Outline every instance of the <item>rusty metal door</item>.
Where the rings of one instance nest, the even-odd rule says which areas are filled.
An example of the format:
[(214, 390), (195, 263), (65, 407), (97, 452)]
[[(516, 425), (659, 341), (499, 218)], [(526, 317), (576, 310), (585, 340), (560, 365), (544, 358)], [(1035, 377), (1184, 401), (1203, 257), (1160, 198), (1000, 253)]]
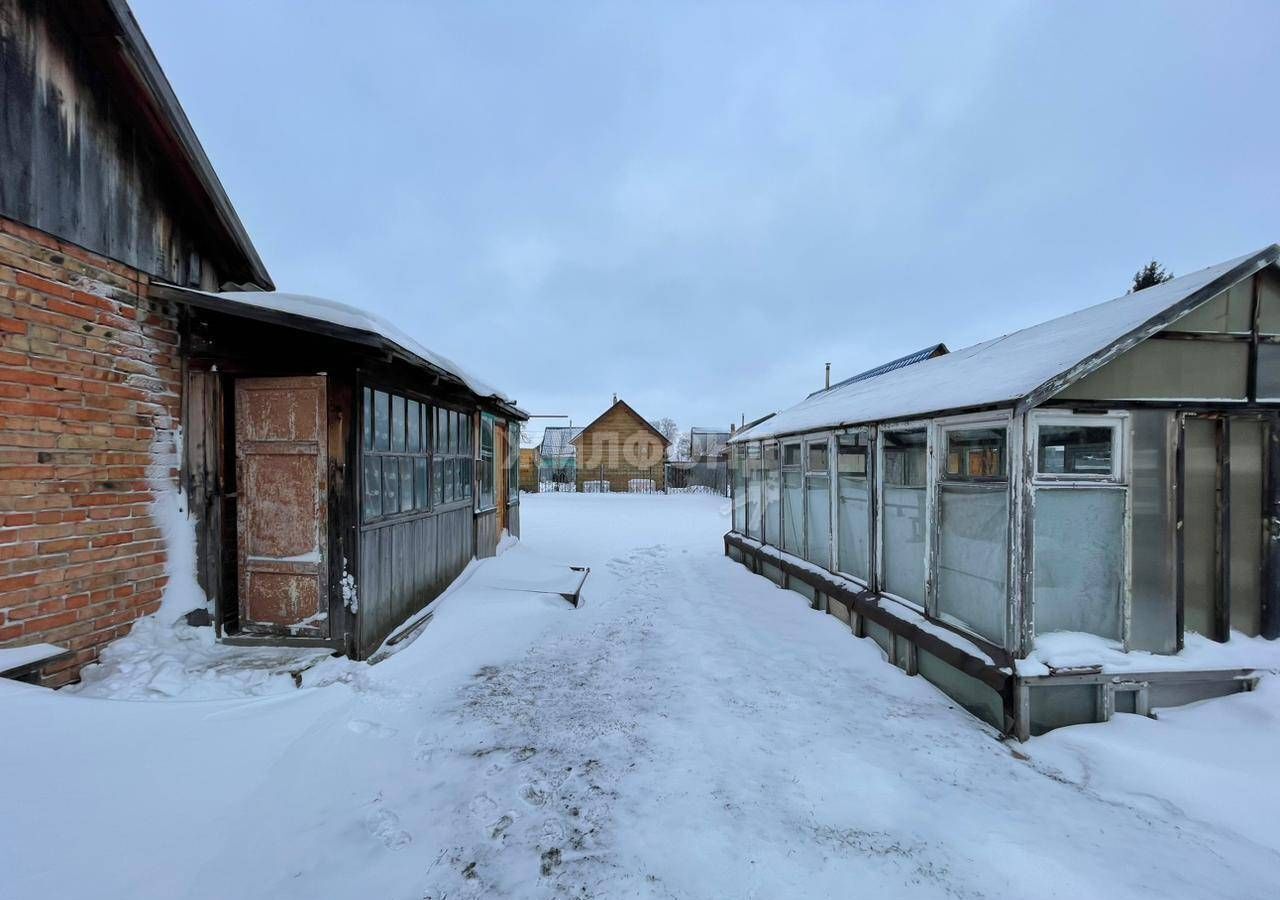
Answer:
[(236, 384), (237, 539), (240, 622), (242, 631), (314, 637), (328, 637), (326, 433), (326, 378), (322, 376), (239, 379)]

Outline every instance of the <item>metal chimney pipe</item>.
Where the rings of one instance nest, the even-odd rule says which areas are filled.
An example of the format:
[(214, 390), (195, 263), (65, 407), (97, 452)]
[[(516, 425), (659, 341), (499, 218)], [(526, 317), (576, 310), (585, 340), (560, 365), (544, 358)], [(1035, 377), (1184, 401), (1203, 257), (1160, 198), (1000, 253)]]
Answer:
[(831, 385), (830, 377), (831, 367), (831, 363), (827, 362), (825, 365), (825, 383), (824, 388), (829, 389)]

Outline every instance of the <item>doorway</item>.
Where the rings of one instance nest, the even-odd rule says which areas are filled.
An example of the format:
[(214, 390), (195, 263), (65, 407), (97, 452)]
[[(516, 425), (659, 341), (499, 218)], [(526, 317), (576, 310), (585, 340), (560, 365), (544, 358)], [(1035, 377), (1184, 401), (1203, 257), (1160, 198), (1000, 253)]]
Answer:
[(1179, 547), (1180, 569), (1179, 592), (1183, 631), (1196, 632), (1217, 641), (1226, 641), (1233, 630), (1253, 637), (1263, 632), (1264, 613), (1275, 594), (1273, 567), (1269, 558), (1272, 525), (1275, 515), (1272, 486), (1275, 482), (1269, 461), (1274, 420), (1262, 416), (1188, 415), (1181, 420), (1179, 456)]
[(247, 633), (317, 637), (328, 637), (327, 524), (327, 414), (326, 377), (238, 378), (235, 389), (235, 423), (237, 576), (240, 631)]

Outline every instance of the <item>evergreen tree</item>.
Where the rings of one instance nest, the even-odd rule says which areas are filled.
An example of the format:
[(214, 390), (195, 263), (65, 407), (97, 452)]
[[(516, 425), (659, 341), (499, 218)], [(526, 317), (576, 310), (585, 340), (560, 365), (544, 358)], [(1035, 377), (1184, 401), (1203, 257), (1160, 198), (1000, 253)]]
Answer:
[(1130, 293), (1172, 280), (1173, 275), (1166, 270), (1157, 260), (1153, 259), (1134, 274)]

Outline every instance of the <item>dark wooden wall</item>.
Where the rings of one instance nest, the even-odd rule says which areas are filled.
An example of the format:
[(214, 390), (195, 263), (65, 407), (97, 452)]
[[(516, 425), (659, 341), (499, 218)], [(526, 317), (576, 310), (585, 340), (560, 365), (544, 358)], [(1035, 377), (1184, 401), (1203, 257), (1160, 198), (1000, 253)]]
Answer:
[(362, 529), (360, 545), (358, 636), (358, 655), (367, 656), (399, 625), (434, 599), (459, 575), (474, 554), (471, 505), (465, 505), (413, 520), (372, 525)]
[(497, 522), (497, 510), (489, 510), (475, 515), (476, 555), (479, 558), (491, 557), (495, 555), (498, 541)]
[(207, 224), (209, 211), (198, 209), (178, 187), (176, 169), (155, 141), (137, 103), (121, 88), (125, 80), (111, 74), (103, 61), (108, 49), (79, 34), (72, 25), (81, 25), (79, 4), (30, 0), (0, 0), (0, 148), (0, 214), (177, 284), (216, 290), (222, 279), (217, 258), (227, 256)]

